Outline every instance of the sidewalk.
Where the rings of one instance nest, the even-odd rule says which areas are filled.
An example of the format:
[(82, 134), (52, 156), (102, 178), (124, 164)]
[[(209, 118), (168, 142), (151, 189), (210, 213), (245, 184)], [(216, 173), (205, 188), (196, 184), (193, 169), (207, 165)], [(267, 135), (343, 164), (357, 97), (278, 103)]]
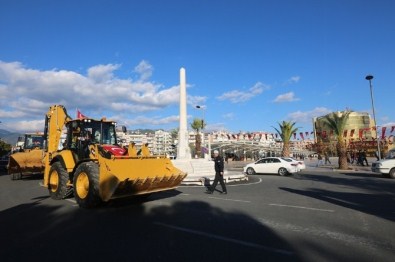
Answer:
[[(325, 169), (333, 171), (357, 171), (370, 172), (374, 173), (371, 170), (371, 164), (376, 161), (376, 157), (367, 157), (368, 162), (369, 166), (364, 166), (356, 165), (356, 163), (352, 164), (348, 163), (349, 170), (339, 170), (338, 167), (338, 157), (330, 157), (330, 160), (331, 164), (325, 164), (318, 166), (317, 167), (318, 159), (314, 159), (310, 160), (311, 159), (305, 159), (304, 161), (306, 165), (306, 170), (319, 169)], [(325, 163), (325, 161), (322, 162)]]

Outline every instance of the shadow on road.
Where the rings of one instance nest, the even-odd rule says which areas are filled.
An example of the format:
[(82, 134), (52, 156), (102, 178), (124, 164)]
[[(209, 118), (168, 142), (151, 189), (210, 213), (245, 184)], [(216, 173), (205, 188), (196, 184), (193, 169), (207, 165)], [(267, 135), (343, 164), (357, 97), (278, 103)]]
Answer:
[(82, 209), (75, 206), (62, 204), (56, 205), (49, 205), (43, 202), (46, 197), (37, 197), (35, 202), (16, 206), (0, 212), (0, 240), (1, 246), (0, 253), (1, 261), (24, 261), (38, 259), (42, 261), (201, 261), (244, 261), (247, 257), (249, 261), (301, 261), (292, 246), (271, 230), (249, 216), (242, 213), (232, 212), (226, 212), (205, 202), (199, 201), (180, 201), (170, 205), (154, 198), (147, 202), (127, 204), (121, 201), (114, 201), (111, 205), (91, 210)]
[[(317, 188), (313, 188), (305, 190), (293, 189), (294, 188), (279, 187), (279, 189), (285, 191), (313, 198), (330, 203), (347, 208), (376, 216), (391, 221), (395, 221), (395, 207), (392, 205), (388, 205), (388, 201), (393, 201), (395, 198), (394, 190), (391, 194), (379, 190), (379, 186), (369, 185), (368, 187), (373, 193), (363, 193), (347, 192), (333, 191)], [(341, 185), (341, 179), (335, 179), (330, 182)], [(373, 188), (376, 188), (377, 192), (373, 192)]]

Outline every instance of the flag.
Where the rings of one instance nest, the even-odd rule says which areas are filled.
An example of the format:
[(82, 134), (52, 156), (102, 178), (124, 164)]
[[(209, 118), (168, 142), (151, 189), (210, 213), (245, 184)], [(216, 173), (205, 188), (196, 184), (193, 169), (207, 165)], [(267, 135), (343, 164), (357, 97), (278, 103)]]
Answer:
[(362, 139), (363, 135), (363, 132), (366, 130), (363, 128), (361, 129), (359, 129), (359, 139)]
[(303, 132), (300, 132), (300, 136), (302, 139), (303, 140), (304, 140), (304, 136)]
[(85, 114), (84, 116), (77, 108), (77, 119), (79, 119), (86, 118)]
[(347, 137), (347, 130), (344, 130), (343, 135), (345, 137)]
[(352, 129), (350, 135), (350, 137), (353, 137), (355, 130), (356, 129)]
[(294, 139), (296, 139), (296, 133), (293, 133)]
[(385, 137), (386, 127), (382, 127), (382, 130), (381, 139), (384, 139)]
[(390, 133), (392, 133), (394, 131), (395, 127), (395, 126), (392, 126), (391, 129)]

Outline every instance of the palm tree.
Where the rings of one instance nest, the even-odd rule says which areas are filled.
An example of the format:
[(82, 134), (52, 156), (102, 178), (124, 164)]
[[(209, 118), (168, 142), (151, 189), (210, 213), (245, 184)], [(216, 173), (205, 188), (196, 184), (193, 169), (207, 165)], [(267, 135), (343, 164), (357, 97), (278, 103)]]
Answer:
[(199, 131), (203, 129), (205, 124), (204, 124), (202, 119), (196, 118), (195, 118), (191, 124), (191, 128), (196, 131), (195, 141), (195, 145), (196, 155), (200, 157), (201, 153), (201, 137)]
[(348, 169), (347, 154), (347, 147), (343, 135), (348, 118), (351, 111), (347, 110), (346, 111), (329, 114), (324, 117), (324, 126), (330, 127), (329, 128), (333, 131), (337, 141), (336, 148), (338, 157), (339, 157), (338, 163), (339, 165), (339, 169), (344, 170)]
[(297, 132), (298, 128), (296, 128), (293, 126), (297, 123), (290, 121), (283, 121), (282, 123), (278, 123), (280, 128), (280, 130), (276, 128), (273, 127), (279, 135), (281, 138), (283, 142), (282, 156), (285, 157), (289, 157), (290, 153), (290, 140), (293, 133)]

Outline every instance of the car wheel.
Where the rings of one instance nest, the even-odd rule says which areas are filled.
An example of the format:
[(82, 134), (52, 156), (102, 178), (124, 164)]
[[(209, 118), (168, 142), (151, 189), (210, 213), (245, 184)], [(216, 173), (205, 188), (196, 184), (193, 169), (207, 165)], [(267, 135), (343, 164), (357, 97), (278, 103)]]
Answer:
[(389, 177), (395, 179), (395, 168), (392, 168), (389, 173)]
[(288, 174), (288, 170), (287, 172), (286, 168), (281, 167), (278, 171), (278, 173), (280, 176), (284, 176)]
[(251, 167), (249, 167), (249, 169), (248, 167), (246, 171), (247, 175), (255, 175), (256, 174), (255, 170)]

